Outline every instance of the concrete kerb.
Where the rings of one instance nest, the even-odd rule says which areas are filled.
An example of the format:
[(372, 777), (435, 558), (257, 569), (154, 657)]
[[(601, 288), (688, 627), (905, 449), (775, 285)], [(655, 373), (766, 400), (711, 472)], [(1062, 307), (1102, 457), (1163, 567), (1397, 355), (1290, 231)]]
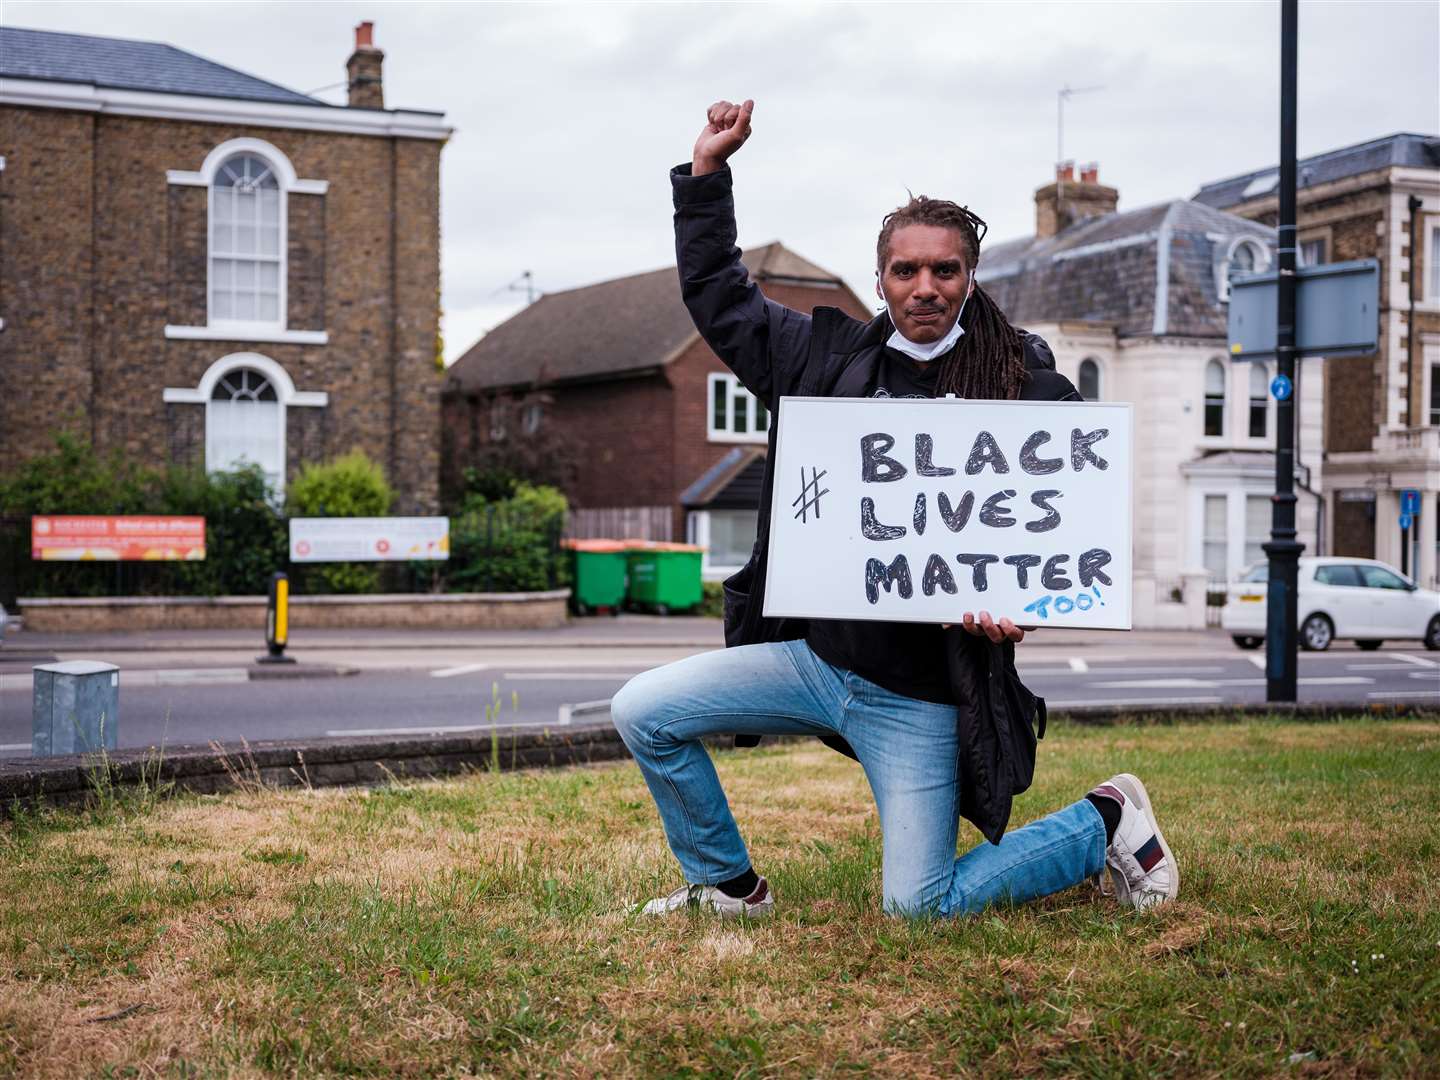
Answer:
[[(563, 729), (503, 728), (466, 734), (267, 741), (252, 743), (122, 750), (102, 756), (73, 756), (0, 763), (0, 817), (9, 816), (17, 807), (82, 805), (104, 786), (111, 790), (147, 786), (167, 791), (212, 795), (246, 788), (320, 787), (382, 784), (395, 781), (441, 778), (471, 771), (565, 767), (620, 759), (629, 755), (613, 726), (603, 723)], [(1051, 721), (1101, 725), (1194, 722), (1236, 722), (1254, 717), (1322, 723), (1360, 714), (1381, 719), (1409, 718), (1440, 721), (1440, 706), (1398, 703), (1377, 705), (1323, 703), (1288, 706), (1262, 705), (1228, 707), (1190, 706), (1132, 711), (1113, 708), (1073, 708), (1051, 712)], [(729, 748), (729, 738), (712, 740), (719, 749)]]

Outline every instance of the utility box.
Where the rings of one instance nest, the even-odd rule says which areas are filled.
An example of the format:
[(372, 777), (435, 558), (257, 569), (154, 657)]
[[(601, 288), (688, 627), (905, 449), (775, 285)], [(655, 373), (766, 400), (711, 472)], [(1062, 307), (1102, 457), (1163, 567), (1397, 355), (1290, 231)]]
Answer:
[(117, 746), (119, 711), (119, 667), (109, 663), (82, 660), (36, 666), (33, 670), (33, 705), (32, 756), (40, 757), (114, 750)]

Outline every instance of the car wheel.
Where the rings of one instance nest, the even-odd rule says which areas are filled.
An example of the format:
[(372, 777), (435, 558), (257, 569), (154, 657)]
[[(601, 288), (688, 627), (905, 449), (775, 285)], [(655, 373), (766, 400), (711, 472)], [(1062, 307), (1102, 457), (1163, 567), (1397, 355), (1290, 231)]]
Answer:
[(1433, 651), (1440, 650), (1440, 615), (1433, 617), (1428, 625), (1423, 641), (1426, 648)]
[(1379, 649), (1383, 644), (1383, 640), (1375, 639), (1366, 639), (1362, 640), (1357, 640), (1355, 644), (1360, 649), (1366, 651), (1374, 651)]
[(1244, 650), (1253, 650), (1259, 648), (1263, 643), (1263, 637), (1251, 635), (1232, 635), (1232, 639), (1236, 646)]
[(1333, 640), (1334, 632), (1333, 625), (1327, 616), (1317, 613), (1309, 616), (1301, 626), (1299, 635), (1301, 646), (1308, 651), (1326, 651)]

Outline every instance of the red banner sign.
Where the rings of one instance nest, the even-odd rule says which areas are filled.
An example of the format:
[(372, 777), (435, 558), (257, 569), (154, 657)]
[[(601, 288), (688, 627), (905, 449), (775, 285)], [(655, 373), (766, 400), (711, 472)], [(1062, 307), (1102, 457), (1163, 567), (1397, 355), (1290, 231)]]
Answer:
[(171, 561), (205, 559), (205, 519), (200, 516), (175, 517), (129, 515), (125, 516), (33, 516), (32, 521), (32, 559), (62, 561)]

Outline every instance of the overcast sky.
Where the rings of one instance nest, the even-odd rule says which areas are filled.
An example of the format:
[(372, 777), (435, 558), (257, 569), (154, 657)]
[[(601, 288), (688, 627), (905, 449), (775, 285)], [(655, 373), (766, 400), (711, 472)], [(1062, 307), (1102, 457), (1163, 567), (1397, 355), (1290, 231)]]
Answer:
[[(75, 3), (3, 0), (5, 25), (162, 41), (303, 92), (342, 81), (356, 22), (371, 19), (384, 52), (386, 105), (443, 110), (457, 131), (442, 155), (443, 296), (447, 359), (452, 360), (525, 302), (505, 286), (530, 269), (540, 290), (557, 291), (673, 263), (668, 168), (687, 159), (709, 101), (754, 97), (756, 133), (734, 162), (742, 245), (776, 240), (846, 278), (864, 299), (873, 296), (873, 244), (880, 217), (912, 191), (966, 202), (990, 221), (992, 241), (1033, 232), (1033, 190), (1054, 174), (1057, 92), (1063, 85), (1104, 87), (1074, 98), (1065, 113), (1065, 157), (1100, 164), (1100, 179), (1119, 188), (1121, 210), (1193, 194), (1199, 184), (1274, 164), (1277, 152), (1279, 4), (1267, 2), (904, 4), (542, 4), (298, 2)], [(1304, 156), (1399, 131), (1440, 133), (1440, 3), (1365, 0), (1300, 5), (1299, 152)], [(342, 103), (343, 88), (316, 94)]]

